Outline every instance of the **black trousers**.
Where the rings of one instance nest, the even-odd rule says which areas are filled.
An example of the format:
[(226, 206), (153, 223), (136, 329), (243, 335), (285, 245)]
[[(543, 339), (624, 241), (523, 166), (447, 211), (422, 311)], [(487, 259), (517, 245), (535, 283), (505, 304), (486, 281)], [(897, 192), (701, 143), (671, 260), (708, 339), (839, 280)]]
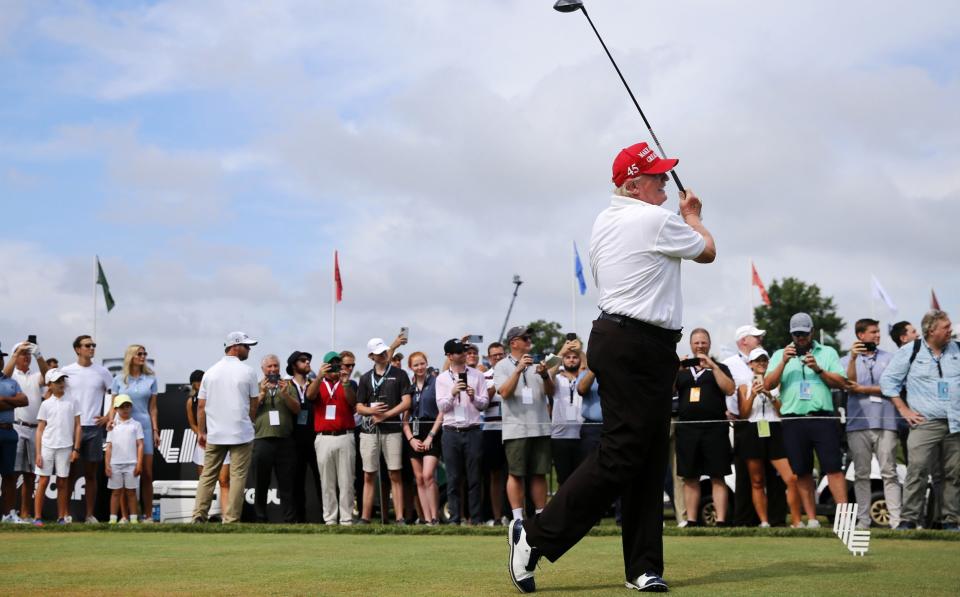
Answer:
[(322, 508), (322, 497), (318, 465), (314, 443), (316, 436), (312, 426), (298, 426), (294, 428), (293, 436), (294, 444), (294, 465), (292, 477), (292, 484), (293, 500), (296, 522), (306, 522), (306, 488), (308, 484), (306, 476), (309, 472), (313, 481), (317, 504)]
[(257, 522), (264, 522), (268, 521), (267, 510), (267, 497), (272, 475), (275, 474), (277, 481), (277, 491), (281, 508), (283, 522), (290, 523), (295, 522), (295, 513), (293, 503), (291, 487), (294, 462), (294, 442), (292, 438), (259, 438), (254, 441), (253, 461), (255, 470), (255, 499), (254, 503)]
[(613, 501), (620, 496), (622, 507), (622, 544), (626, 578), (634, 578), (646, 572), (662, 575), (663, 571), (663, 481), (667, 463), (672, 388), (678, 369), (675, 338), (668, 331), (622, 326), (610, 320), (596, 320), (593, 325), (588, 347), (588, 361), (598, 380), (603, 420), (601, 443), (571, 475), (539, 516), (524, 522), (528, 542), (551, 561), (555, 561), (580, 540), (599, 520)]
[(461, 480), (466, 477), (467, 498), (470, 521), (475, 524), (482, 522), (481, 470), (483, 451), (483, 432), (479, 427), (464, 431), (458, 431), (446, 426), (441, 437), (443, 457), (447, 481), (447, 501), (451, 523), (458, 523), (460, 519), (460, 490)]

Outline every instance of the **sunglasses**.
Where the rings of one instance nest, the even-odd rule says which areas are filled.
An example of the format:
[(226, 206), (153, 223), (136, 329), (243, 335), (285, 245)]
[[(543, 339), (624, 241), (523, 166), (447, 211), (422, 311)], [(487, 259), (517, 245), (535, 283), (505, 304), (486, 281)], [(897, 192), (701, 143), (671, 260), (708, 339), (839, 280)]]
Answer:
[(503, 353), (490, 353), (492, 354), (488, 354), (488, 358), (502, 358), (506, 355)]
[(84, 344), (79, 345), (83, 348), (96, 348), (98, 344), (94, 343), (87, 343), (85, 344)]
[(148, 356), (148, 353), (144, 351), (139, 351), (141, 352), (137, 352), (135, 356), (140, 357), (144, 357)]
[(791, 336), (796, 337), (806, 337), (810, 336), (810, 332), (791, 332)]
[(297, 362), (311, 362), (311, 359), (306, 357), (301, 357), (297, 359)]
[(341, 364), (341, 367), (344, 368), (353, 368), (355, 367), (355, 363), (350, 363), (352, 364)]

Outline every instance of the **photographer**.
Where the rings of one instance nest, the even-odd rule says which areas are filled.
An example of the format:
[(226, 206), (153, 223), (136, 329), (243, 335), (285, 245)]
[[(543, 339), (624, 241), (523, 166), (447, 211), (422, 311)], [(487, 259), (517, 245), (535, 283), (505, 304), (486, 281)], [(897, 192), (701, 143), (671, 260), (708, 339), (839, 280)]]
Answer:
[(254, 423), (255, 433), (253, 456), (255, 471), (255, 494), (254, 503), (257, 522), (267, 522), (267, 495), (272, 473), (276, 476), (279, 499), (285, 523), (297, 522), (293, 500), (292, 487), (295, 453), (295, 446), (292, 436), (294, 423), (301, 410), (299, 400), (294, 392), (285, 391), (290, 382), (280, 379), (280, 363), (277, 355), (269, 354), (262, 359), (260, 366), (265, 378), (260, 382), (256, 406), (256, 415)]
[(681, 368), (676, 381), (679, 400), (679, 421), (676, 427), (676, 451), (678, 475), (683, 478), (684, 492), (688, 527), (697, 526), (700, 498), (700, 476), (707, 475), (711, 480), (717, 526), (726, 526), (728, 495), (724, 477), (730, 473), (732, 457), (729, 435), (729, 423), (725, 421), (727, 408), (726, 397), (736, 391), (729, 369), (724, 365), (716, 363), (709, 355), (711, 344), (709, 332), (701, 327), (691, 331), (690, 345), (693, 356), (688, 355), (680, 362)]
[(316, 433), (315, 449), (322, 490), (323, 520), (326, 525), (337, 524), (339, 511), (339, 525), (351, 525), (355, 494), (354, 483), (355, 479), (356, 451), (353, 433), (355, 426), (354, 416), (356, 403), (356, 391), (349, 379), (352, 368), (343, 367), (341, 355), (331, 350), (324, 355), (318, 379), (310, 384), (307, 391), (307, 399), (313, 402), (313, 428)]
[(508, 468), (507, 493), (514, 519), (522, 520), (525, 500), (524, 481), (529, 480), (531, 499), (538, 514), (545, 507), (547, 493), (546, 476), (552, 468), (550, 436), (551, 424), (545, 397), (554, 393), (554, 384), (544, 363), (535, 364), (529, 352), (532, 346), (531, 337), (533, 330), (518, 325), (508, 330), (506, 337), (510, 352), (506, 359), (501, 360), (494, 369), (494, 384), (502, 400), (502, 433)]
[(444, 351), (450, 366), (448, 370), (440, 374), (436, 381), (436, 399), (438, 409), (442, 415), (443, 434), (441, 438), (443, 457), (447, 475), (447, 493), (451, 524), (458, 524), (460, 520), (460, 488), (462, 478), (466, 477), (467, 499), (469, 506), (469, 523), (474, 525), (481, 524), (482, 500), (481, 468), (482, 452), (482, 413), (487, 407), (489, 400), (486, 390), (486, 382), (482, 373), (476, 369), (466, 365), (466, 347), (460, 339), (450, 339), (444, 345)]
[[(36, 434), (38, 423), (37, 416), (43, 397), (44, 378), (48, 367), (36, 343), (36, 336), (30, 336), (27, 342), (21, 342), (14, 346), (12, 358), (3, 365), (3, 375), (17, 382), (28, 401), (27, 405), (14, 409), (15, 421), (14, 428), (18, 436), (14, 472), (11, 478), (15, 480), (19, 474), (24, 478), (20, 488), (20, 517), (26, 521), (32, 518), (34, 498), (33, 493), (35, 482), (34, 470)], [(36, 360), (39, 371), (31, 369), (31, 360)]]
[(856, 321), (855, 329), (857, 341), (853, 343), (849, 353), (841, 359), (841, 366), (845, 369), (848, 380), (847, 419), (846, 429), (848, 445), (855, 471), (855, 500), (859, 504), (857, 528), (869, 528), (871, 521), (869, 507), (871, 500), (871, 459), (876, 454), (883, 482), (885, 499), (891, 528), (899, 526), (901, 510), (901, 489), (896, 471), (897, 425), (896, 409), (891, 401), (882, 398), (879, 379), (894, 355), (876, 347), (880, 340), (879, 321), (866, 318)]
[(776, 351), (770, 361), (769, 370), (764, 379), (765, 389), (771, 391), (779, 387), (780, 393), (784, 444), (791, 468), (798, 477), (798, 487), (803, 508), (808, 518), (807, 526), (812, 529), (821, 526), (816, 518), (813, 472), (813, 453), (815, 449), (822, 473), (827, 476), (830, 491), (836, 504), (847, 503), (846, 483), (843, 472), (839, 430), (835, 419), (831, 389), (842, 389), (846, 387), (846, 379), (836, 351), (813, 340), (814, 323), (807, 313), (795, 313), (790, 320), (790, 331), (793, 341), (784, 348)]

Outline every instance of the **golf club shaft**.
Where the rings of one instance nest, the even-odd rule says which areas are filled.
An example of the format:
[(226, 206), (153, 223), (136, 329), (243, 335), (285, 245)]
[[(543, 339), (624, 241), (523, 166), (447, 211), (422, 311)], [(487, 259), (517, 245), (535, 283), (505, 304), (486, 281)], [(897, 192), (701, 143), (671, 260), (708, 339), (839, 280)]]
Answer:
[[(653, 140), (660, 152), (661, 157), (665, 158), (666, 154), (643, 111), (613, 57), (588, 14), (585, 7), (581, 6), (580, 8), (594, 32), (627, 91), (645, 124)], [(676, 185), (682, 194), (685, 190), (674, 168), (670, 173)]]

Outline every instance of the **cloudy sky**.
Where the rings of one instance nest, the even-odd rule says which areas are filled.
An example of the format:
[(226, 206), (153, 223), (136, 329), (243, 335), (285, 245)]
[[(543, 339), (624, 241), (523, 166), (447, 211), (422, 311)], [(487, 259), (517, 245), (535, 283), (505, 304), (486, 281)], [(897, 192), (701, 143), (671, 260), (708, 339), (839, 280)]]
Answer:
[[(339, 249), (345, 291), (337, 312), (336, 348), (363, 353), (366, 339), (411, 328), (411, 345), (439, 361), (443, 339), (468, 333), (498, 336), (516, 273), (524, 280), (511, 322), (552, 319), (571, 329), (572, 241), (586, 263), (592, 221), (609, 200), (611, 160), (620, 148), (648, 138), (645, 129), (582, 15), (555, 13), (549, 0), (350, 2), (280, 1), (36, 2), (4, 0), (0, 19), (0, 194), (5, 217), (0, 243), (0, 341), (5, 347), (35, 332), (45, 353), (69, 360), (73, 336), (92, 330), (94, 255), (100, 256), (118, 306), (107, 316), (101, 298), (97, 322), (98, 357), (119, 356), (128, 343), (143, 343), (156, 360), (162, 384), (178, 382), (219, 358), (224, 334), (238, 328), (263, 341), (253, 355), (304, 349), (320, 354), (330, 348), (332, 253)], [(596, 0), (588, 8), (669, 153), (680, 158), (679, 176), (703, 198), (705, 223), (718, 239), (717, 263), (684, 266), (685, 326), (707, 326), (721, 342), (750, 317), (749, 259), (766, 281), (795, 275), (833, 296), (849, 325), (840, 340), (852, 341), (852, 321), (872, 313), (889, 322), (888, 308), (870, 300), (870, 274), (877, 275), (907, 320), (919, 321), (934, 286), (945, 310), (960, 305), (956, 239), (960, 216), (960, 6), (955, 2), (825, 2)], [(576, 331), (587, 334), (597, 298), (591, 282), (587, 295), (576, 299)]]

